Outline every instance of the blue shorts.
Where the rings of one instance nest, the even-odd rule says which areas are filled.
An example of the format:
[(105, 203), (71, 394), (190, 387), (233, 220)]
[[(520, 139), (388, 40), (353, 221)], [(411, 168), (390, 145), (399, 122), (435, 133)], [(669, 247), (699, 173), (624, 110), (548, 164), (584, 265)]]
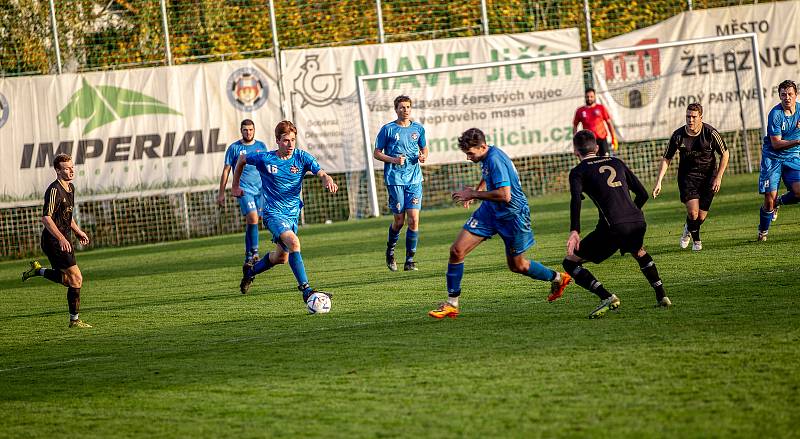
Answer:
[(388, 185), (387, 188), (389, 199), (389, 207), (393, 214), (399, 214), (408, 209), (421, 209), (422, 195), (422, 183), (417, 184), (407, 185)]
[(244, 217), (250, 212), (256, 210), (259, 214), (263, 210), (264, 204), (264, 200), (263, 195), (253, 195), (245, 193), (244, 195), (238, 198), (241, 213)]
[(507, 256), (516, 256), (523, 253), (535, 243), (531, 226), (529, 212), (506, 219), (495, 219), (493, 214), (488, 208), (486, 204), (482, 204), (473, 214), (462, 228), (477, 236), (489, 239), (494, 235), (499, 234), (504, 242)]
[(281, 246), (284, 250), (288, 252), (288, 249), (280, 239), (280, 235), (285, 232), (291, 230), (296, 235), (298, 232), (298, 223), (299, 215), (292, 216), (276, 215), (269, 215), (265, 214), (263, 221), (265, 227), (268, 228), (272, 236), (272, 242), (273, 242)]
[(762, 194), (769, 192), (775, 192), (778, 190), (781, 178), (782, 178), (788, 190), (792, 185), (800, 181), (800, 161), (793, 159), (778, 159), (762, 156), (759, 177), (759, 193)]

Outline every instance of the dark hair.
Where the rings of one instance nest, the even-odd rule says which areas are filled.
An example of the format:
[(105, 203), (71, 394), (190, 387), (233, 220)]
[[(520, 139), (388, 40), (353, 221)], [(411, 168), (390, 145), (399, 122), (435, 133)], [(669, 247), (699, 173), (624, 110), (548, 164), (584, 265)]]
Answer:
[(295, 126), (292, 122), (287, 120), (283, 120), (276, 125), (275, 130), (275, 134), (276, 140), (281, 140), (282, 135), (286, 134), (291, 133), (297, 134), (297, 130)]
[(793, 88), (796, 94), (797, 92), (797, 86), (795, 82), (790, 80), (784, 80), (779, 84), (778, 89), (779, 92), (784, 89)]
[(590, 87), (586, 89), (584, 94), (586, 94), (590, 92), (597, 94), (596, 93), (596, 92), (594, 88)]
[(702, 117), (703, 112), (703, 108), (701, 104), (694, 102), (696, 103), (690, 103), (687, 107), (687, 112), (690, 111), (697, 111)]
[(595, 136), (593, 132), (589, 130), (581, 130), (574, 135), (573, 140), (573, 145), (580, 155), (584, 156), (597, 151), (598, 149)]
[(72, 157), (71, 156), (67, 154), (62, 153), (57, 155), (56, 155), (53, 161), (53, 165), (55, 170), (60, 170), (60, 164), (64, 162), (71, 161), (72, 161)]
[(403, 102), (408, 102), (410, 105), (412, 102), (410, 97), (406, 95), (399, 95), (401, 96), (397, 96), (394, 100), (394, 108), (397, 109), (398, 105)]
[(254, 122), (250, 119), (245, 119), (241, 121), (240, 128), (244, 127), (245, 126), (253, 126), (254, 128)]
[(459, 148), (463, 151), (467, 150), (474, 147), (479, 147), (484, 144), (486, 144), (486, 140), (485, 135), (480, 129), (476, 128), (470, 128), (462, 133), (462, 135), (458, 138), (458, 142)]

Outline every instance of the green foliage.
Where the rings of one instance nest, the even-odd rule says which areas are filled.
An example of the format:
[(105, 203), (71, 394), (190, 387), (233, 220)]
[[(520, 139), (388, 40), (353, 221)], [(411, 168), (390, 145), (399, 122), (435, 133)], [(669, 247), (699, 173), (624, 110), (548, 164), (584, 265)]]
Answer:
[[(40, 278), (19, 282), (25, 261), (0, 262), (0, 289), (4, 293), (0, 343), (0, 411), (0, 437), (525, 437), (796, 437), (800, 344), (800, 307), (795, 253), (800, 243), (797, 207), (786, 206), (766, 243), (754, 243), (759, 200), (754, 191), (753, 175), (726, 178), (703, 229), (704, 251), (697, 253), (677, 248), (685, 213), (672, 182), (645, 209), (649, 221), (647, 243), (675, 306), (671, 310), (653, 309), (653, 294), (632, 258), (617, 256), (588, 268), (623, 301), (621, 310), (597, 321), (584, 318), (597, 302), (591, 294), (573, 285), (559, 302), (546, 303), (548, 285), (508, 271), (499, 237), (481, 244), (466, 260), (460, 318), (435, 322), (424, 314), (446, 295), (444, 274), (449, 246), (470, 212), (459, 208), (423, 213), (418, 257), (420, 272), (389, 273), (382, 264), (388, 218), (305, 227), (300, 232), (305, 261), (312, 283), (335, 292), (331, 314), (307, 316), (288, 266), (278, 266), (258, 277), (249, 296), (238, 294), (242, 234), (164, 244), (83, 252), (77, 256), (84, 276), (81, 317), (96, 327), (90, 330), (68, 330), (64, 289)], [(554, 268), (564, 255), (568, 206), (566, 194), (531, 200), (537, 243), (527, 255)], [(583, 210), (588, 223), (596, 216), (588, 199)], [(266, 234), (262, 234), (262, 249), (268, 248)]]
[[(162, 65), (166, 63), (165, 45), (159, 0), (62, 0), (55, 2), (63, 62), (66, 72), (148, 65)], [(167, 0), (171, 49), (176, 63), (271, 56), (273, 51), (268, 4), (265, 0)], [(376, 5), (372, 0), (330, 0), (310, 1), (288, 0), (274, 2), (279, 45), (283, 48), (348, 45), (379, 42)], [(0, 0), (0, 75), (44, 74), (56, 71), (48, 2), (43, 0)], [(385, 42), (392, 42), (482, 35), (480, 0), (443, 1), (402, 0), (381, 1)], [(573, 27), (580, 29), (584, 46), (586, 41), (582, 0), (486, 0), (488, 20), (491, 34), (526, 32)], [(687, 0), (590, 0), (593, 41), (598, 41), (657, 23), (687, 9)], [(739, 5), (742, 0), (693, 0), (694, 9)]]

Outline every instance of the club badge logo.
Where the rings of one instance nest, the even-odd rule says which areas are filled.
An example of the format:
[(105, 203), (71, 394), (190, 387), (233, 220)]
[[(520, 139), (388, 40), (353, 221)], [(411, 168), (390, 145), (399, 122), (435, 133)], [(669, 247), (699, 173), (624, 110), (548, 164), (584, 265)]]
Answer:
[(290, 167), (290, 171), (292, 174), (296, 174), (300, 172), (300, 170), (297, 166), (293, 165)]
[(255, 111), (262, 107), (267, 101), (268, 95), (268, 84), (265, 76), (257, 69), (250, 67), (243, 67), (233, 72), (228, 79), (226, 89), (228, 98), (231, 104), (240, 111), (249, 112)]
[[(608, 89), (612, 99), (625, 108), (641, 108), (651, 103), (658, 91), (660, 81), (655, 80), (661, 75), (660, 67), (660, 53), (658, 49), (646, 49), (614, 54), (597, 64), (597, 68), (605, 76)], [(636, 46), (658, 43), (658, 38), (642, 39)]]

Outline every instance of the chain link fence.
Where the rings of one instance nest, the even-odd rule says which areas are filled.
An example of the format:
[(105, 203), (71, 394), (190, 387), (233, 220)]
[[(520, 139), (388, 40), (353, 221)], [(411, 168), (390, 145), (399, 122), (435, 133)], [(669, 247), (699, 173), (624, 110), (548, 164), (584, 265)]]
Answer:
[[(573, 27), (580, 29), (583, 49), (589, 49), (591, 43), (652, 25), (686, 10), (759, 3), (741, 0), (653, 0), (645, 3), (616, 0), (472, 0), (468, 1), (376, 0), (321, 0), (317, 1), (217, 0), (0, 0), (0, 77), (147, 67), (274, 56), (281, 49), (366, 44), (536, 31)], [(76, 217), (93, 239), (92, 247), (129, 245), (241, 232), (243, 224), (235, 199), (228, 197), (225, 207), (216, 206), (216, 189), (207, 187), (128, 198), (79, 200)], [(41, 204), (0, 210), (0, 258), (16, 258), (39, 253)], [(336, 195), (326, 194), (315, 177), (306, 178), (304, 220), (309, 223), (353, 219), (347, 191), (349, 174), (334, 175), (341, 191)], [(558, 154), (514, 159), (527, 193), (534, 196), (565, 186), (570, 160)], [(426, 207), (450, 206), (447, 190), (457, 181), (468, 185), (478, 179), (478, 168), (467, 163), (424, 167)], [(619, 154), (645, 181), (652, 177), (663, 148), (663, 139), (622, 146)], [(733, 152), (729, 173), (747, 172), (747, 157), (741, 153), (742, 133), (725, 133), (726, 141)], [(748, 131), (749, 145), (759, 145), (759, 133)], [(749, 161), (758, 162), (758, 148), (754, 148)], [(380, 206), (386, 206), (386, 199), (379, 199)]]

